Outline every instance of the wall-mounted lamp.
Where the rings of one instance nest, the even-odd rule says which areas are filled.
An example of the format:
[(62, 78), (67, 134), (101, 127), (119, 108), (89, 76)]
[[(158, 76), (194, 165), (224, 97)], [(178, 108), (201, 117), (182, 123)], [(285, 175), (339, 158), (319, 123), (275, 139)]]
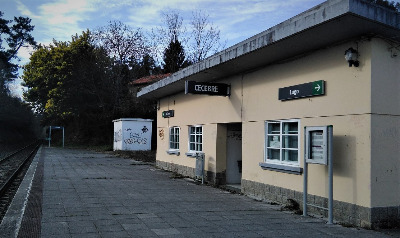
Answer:
[(354, 65), (356, 67), (360, 66), (359, 65), (359, 61), (357, 60), (358, 56), (358, 51), (352, 48), (349, 48), (349, 49), (345, 51), (345, 58), (349, 64), (349, 67), (352, 67)]

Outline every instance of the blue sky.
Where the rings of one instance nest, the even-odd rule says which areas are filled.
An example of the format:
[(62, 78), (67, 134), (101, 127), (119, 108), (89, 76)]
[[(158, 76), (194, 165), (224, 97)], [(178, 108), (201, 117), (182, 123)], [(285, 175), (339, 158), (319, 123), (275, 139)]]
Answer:
[[(227, 41), (226, 48), (233, 45), (284, 21), (325, 1), (322, 0), (204, 0), (0, 0), (0, 11), (4, 12), (4, 19), (11, 19), (15, 16), (30, 17), (35, 28), (33, 35), (37, 42), (47, 45), (54, 39), (58, 41), (70, 41), (72, 35), (78, 34), (87, 29), (93, 30), (99, 27), (104, 26), (111, 20), (118, 20), (134, 28), (140, 27), (145, 32), (150, 32), (151, 29), (162, 25), (162, 13), (171, 10), (178, 11), (188, 25), (193, 11), (201, 10), (209, 15), (209, 20), (220, 30), (221, 39)], [(29, 49), (25, 49), (20, 52), (21, 65), (29, 61)], [(19, 85), (21, 81), (17, 81), (14, 86), (19, 94), (20, 92)]]

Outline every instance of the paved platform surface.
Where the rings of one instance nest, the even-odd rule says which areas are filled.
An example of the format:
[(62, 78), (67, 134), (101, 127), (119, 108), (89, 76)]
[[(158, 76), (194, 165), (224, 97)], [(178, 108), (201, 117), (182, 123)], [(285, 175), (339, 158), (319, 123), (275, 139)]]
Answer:
[[(186, 179), (174, 179), (169, 172), (162, 171), (152, 166), (129, 159), (125, 159), (106, 154), (77, 150), (54, 148), (42, 148), (36, 157), (42, 161), (42, 167), (43, 181), (41, 204), (35, 204), (36, 209), (42, 209), (40, 227), (40, 237), (196, 237), (364, 237), (398, 237), (398, 233), (386, 234), (375, 231), (343, 227), (339, 225), (327, 225), (325, 220), (282, 212), (278, 206), (256, 201), (246, 196), (231, 193), (205, 185), (198, 185)], [(22, 230), (29, 230), (22, 225)], [(26, 236), (20, 232), (19, 237)], [(37, 237), (32, 233), (29, 237)]]

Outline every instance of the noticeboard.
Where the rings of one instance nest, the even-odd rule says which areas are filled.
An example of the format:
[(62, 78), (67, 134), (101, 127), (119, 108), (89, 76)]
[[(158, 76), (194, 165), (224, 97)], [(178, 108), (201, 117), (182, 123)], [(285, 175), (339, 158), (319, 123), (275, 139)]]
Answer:
[(329, 140), (331, 140), (331, 135), (328, 129), (331, 126), (313, 126), (309, 127), (305, 127), (305, 141), (306, 145), (305, 152), (305, 158), (307, 163), (319, 164), (328, 165), (328, 150)]

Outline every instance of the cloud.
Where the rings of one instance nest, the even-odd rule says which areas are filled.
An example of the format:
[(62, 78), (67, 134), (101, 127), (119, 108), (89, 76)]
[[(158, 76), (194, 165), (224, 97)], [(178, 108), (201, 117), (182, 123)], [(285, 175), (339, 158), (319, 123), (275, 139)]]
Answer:
[[(209, 21), (221, 31), (221, 37), (222, 41), (228, 40), (226, 47), (228, 47), (265, 30), (318, 4), (325, 0), (287, 0), (283, 1), (271, 0), (195, 0), (39, 0), (7, 0), (10, 6), (15, 4), (19, 15), (27, 16), (32, 19), (32, 24), (36, 26), (32, 33), (37, 42), (47, 45), (52, 43), (53, 39), (60, 41), (70, 41), (72, 35), (78, 34), (87, 29), (93, 30), (98, 27), (105, 26), (109, 21), (118, 20), (134, 28), (142, 28), (144, 32), (149, 32), (153, 29), (163, 24), (163, 13), (174, 10), (180, 13), (184, 20), (185, 25), (190, 24), (193, 11), (200, 10), (209, 15)], [(29, 52), (25, 50), (20, 52), (21, 62), (29, 62)]]
[(16, 0), (17, 8), (20, 13), (27, 16), (32, 19), (32, 24), (35, 25), (35, 29), (33, 33), (35, 39), (44, 44), (49, 43), (54, 39), (65, 41), (69, 40), (73, 34), (82, 32), (82, 28), (80, 24), (90, 19), (90, 14), (95, 12), (96, 10), (95, 0), (60, 0), (49, 2), (44, 2), (35, 7), (30, 3), (23, 4), (20, 0)]
[(128, 16), (129, 20), (125, 19), (125, 23), (136, 27), (140, 27), (148, 31), (163, 24), (162, 12), (175, 11), (179, 12), (188, 25), (193, 11), (201, 10), (209, 15), (209, 20), (214, 23), (214, 26), (218, 27), (221, 31), (222, 38), (228, 37), (229, 40), (237, 40), (249, 37), (300, 13), (301, 9), (307, 10), (311, 6), (323, 2), (323, 0), (288, 0), (284, 1), (268, 0), (251, 0), (247, 1), (239, 0), (221, 0), (217, 1), (211, 0), (170, 0), (166, 1), (152, 0), (137, 0), (132, 2), (128, 7)]
[(40, 18), (40, 16), (36, 15), (25, 5), (19, 0), (16, 0), (17, 10), (23, 15), (29, 16), (31, 18)]

